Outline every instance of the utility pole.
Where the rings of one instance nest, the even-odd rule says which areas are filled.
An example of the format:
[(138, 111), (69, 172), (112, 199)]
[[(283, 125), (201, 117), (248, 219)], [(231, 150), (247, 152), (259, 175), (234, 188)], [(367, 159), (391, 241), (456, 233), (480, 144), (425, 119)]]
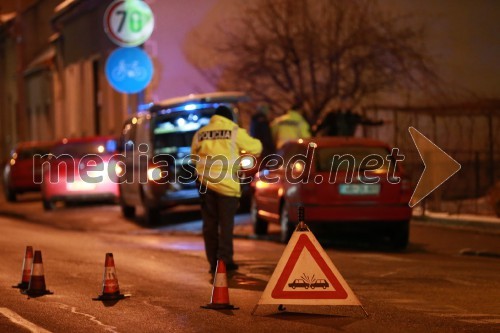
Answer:
[[(4, 52), (5, 42), (0, 40), (0, 134), (0, 161), (2, 161), (7, 154), (8, 149), (7, 138), (9, 132), (8, 129), (9, 124), (8, 117), (6, 114), (6, 101), (5, 84), (6, 78), (5, 71), (5, 67), (4, 65), (5, 61), (4, 59), (2, 63), (2, 58), (5, 59)], [(0, 34), (3, 33), (2, 20), (0, 20)], [(3, 13), (1, 4), (0, 6), (0, 15)]]
[(26, 130), (28, 121), (25, 99), (25, 95), (24, 72), (25, 68), (24, 51), (24, 40), (23, 36), (24, 32), (22, 18), (22, 2), (17, 0), (16, 7), (16, 14), (14, 26), (14, 34), (16, 49), (16, 82), (17, 92), (16, 115), (15, 114), (17, 134), (15, 136), (14, 141), (24, 141), (28, 139), (26, 136)]

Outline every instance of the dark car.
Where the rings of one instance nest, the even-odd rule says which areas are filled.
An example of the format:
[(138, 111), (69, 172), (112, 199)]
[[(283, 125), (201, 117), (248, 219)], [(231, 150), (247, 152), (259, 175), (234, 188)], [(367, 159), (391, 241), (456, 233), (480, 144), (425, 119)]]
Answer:
[(293, 289), (299, 288), (303, 288), (308, 289), (310, 285), (311, 284), (307, 283), (302, 279), (296, 279), (292, 282), (287, 285)]
[[(4, 168), (4, 190), (6, 199), (11, 202), (16, 201), (17, 194), (28, 192), (36, 192), (40, 191), (41, 177), (41, 166), (54, 143), (52, 142), (24, 142), (16, 145), (10, 155), (10, 159), (6, 164)], [(35, 157), (40, 155), (40, 159)]]
[(225, 105), (232, 109), (236, 117), (238, 113), (236, 103), (248, 99), (242, 92), (220, 92), (194, 95), (169, 99), (147, 107), (146, 110), (130, 118), (125, 122), (122, 132), (120, 148), (125, 158), (124, 173), (121, 178), (119, 189), (120, 193), (120, 203), (123, 215), (127, 217), (135, 217), (136, 206), (143, 206), (145, 214), (145, 223), (149, 225), (159, 221), (161, 210), (177, 205), (190, 204), (199, 204), (199, 188), (196, 182), (196, 172), (190, 158), (192, 138), (197, 130), (208, 123), (216, 108), (220, 105)]
[(315, 289), (316, 287), (325, 289), (329, 287), (329, 283), (324, 279), (317, 279), (317, 280), (310, 284), (311, 289)]

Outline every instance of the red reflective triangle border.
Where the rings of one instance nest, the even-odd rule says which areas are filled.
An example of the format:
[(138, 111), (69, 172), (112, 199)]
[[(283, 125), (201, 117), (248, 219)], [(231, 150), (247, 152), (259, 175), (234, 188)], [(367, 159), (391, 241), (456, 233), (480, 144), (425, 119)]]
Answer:
[[(306, 235), (301, 234), (283, 270), (281, 275), (276, 284), (271, 294), (272, 297), (276, 299), (347, 299), (348, 294), (342, 286), (339, 281), (311, 241)], [(328, 280), (336, 291), (316, 291), (312, 290), (304, 291), (285, 291), (284, 289), (289, 278), (304, 248), (308, 250)]]

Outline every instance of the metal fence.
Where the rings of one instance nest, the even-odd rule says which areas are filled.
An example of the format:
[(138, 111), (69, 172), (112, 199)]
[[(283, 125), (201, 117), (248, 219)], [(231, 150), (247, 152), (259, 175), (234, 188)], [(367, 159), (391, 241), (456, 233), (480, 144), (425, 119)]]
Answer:
[[(486, 195), (496, 181), (500, 181), (500, 173), (497, 169), (500, 165), (500, 154), (498, 153), (494, 156), (493, 160), (490, 160), (489, 153), (484, 151), (481, 152), (477, 151), (473, 152), (469, 151), (445, 151), (461, 165), (461, 169), (440, 187), (443, 200), (457, 200), (474, 198), (478, 198)], [(402, 164), (408, 172), (413, 183), (417, 183), (423, 171), (424, 166), (418, 152), (405, 153), (405, 160)]]
[[(454, 201), (456, 207), (451, 210), (460, 210), (464, 203), (474, 200), (480, 200), (486, 196), (495, 183), (500, 181), (500, 109), (483, 110), (479, 109), (449, 109), (444, 111), (419, 109), (415, 110), (393, 109), (388, 108), (364, 110), (364, 115), (369, 118), (383, 120), (385, 125), (376, 127), (363, 127), (359, 129), (357, 135), (379, 139), (399, 148), (406, 157), (402, 164), (405, 168), (416, 186), (424, 167), (423, 163), (408, 131), (409, 126), (413, 126), (453, 158), (461, 164), (461, 170), (447, 181), (426, 199), (426, 205), (437, 210), (450, 210), (450, 206), (445, 203)], [(481, 210), (476, 203), (476, 210)]]

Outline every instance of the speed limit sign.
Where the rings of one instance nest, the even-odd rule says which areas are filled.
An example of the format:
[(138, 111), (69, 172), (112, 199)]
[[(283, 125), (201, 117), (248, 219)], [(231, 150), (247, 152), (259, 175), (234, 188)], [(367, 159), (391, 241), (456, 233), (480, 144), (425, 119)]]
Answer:
[(105, 31), (111, 40), (120, 46), (127, 47), (137, 46), (145, 42), (151, 36), (154, 26), (154, 19), (153, 14), (150, 8), (144, 1), (138, 0), (118, 0), (111, 3), (106, 10), (104, 17), (104, 27)]

